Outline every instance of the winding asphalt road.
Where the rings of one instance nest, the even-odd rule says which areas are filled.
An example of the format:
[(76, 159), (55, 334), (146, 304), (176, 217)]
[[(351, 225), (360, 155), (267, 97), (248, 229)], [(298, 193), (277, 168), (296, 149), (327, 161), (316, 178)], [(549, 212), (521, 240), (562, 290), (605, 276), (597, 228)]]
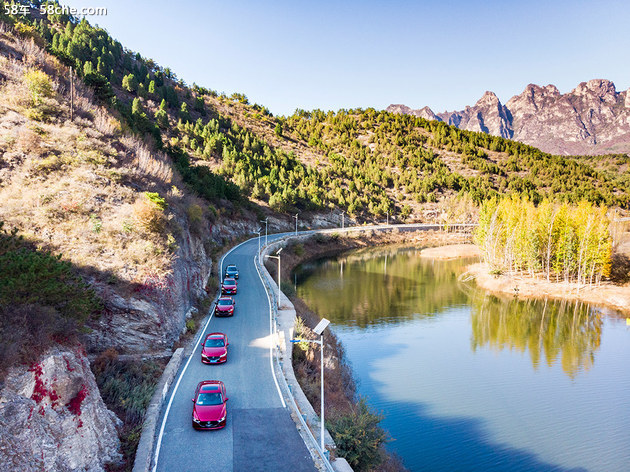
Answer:
[[(235, 298), (236, 302), (235, 315), (229, 319), (212, 317), (202, 333), (223, 332), (229, 337), (228, 360), (224, 365), (204, 365), (200, 359), (200, 345), (196, 345), (190, 357), (185, 360), (176, 377), (178, 380), (167, 397), (167, 407), (161, 418), (153, 471), (178, 472), (215, 470), (220, 471), (316, 471), (313, 461), (281, 397), (271, 366), (270, 308), (268, 298), (253, 261), (259, 244), (256, 238), (234, 248), (223, 260), (222, 271), (230, 263), (236, 264), (239, 269), (238, 292)], [(216, 431), (196, 431), (191, 427), (192, 399), (197, 382), (208, 379), (221, 380), (225, 383), (228, 397), (227, 427)]]

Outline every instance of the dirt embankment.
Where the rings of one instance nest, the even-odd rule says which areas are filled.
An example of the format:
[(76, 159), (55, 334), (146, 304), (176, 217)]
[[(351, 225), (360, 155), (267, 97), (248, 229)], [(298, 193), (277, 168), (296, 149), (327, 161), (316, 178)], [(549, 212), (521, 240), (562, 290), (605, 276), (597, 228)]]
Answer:
[[(548, 281), (544, 278), (534, 277), (523, 274), (507, 274), (497, 275), (491, 274), (488, 265), (484, 263), (477, 263), (468, 266), (464, 278), (474, 278), (478, 286), (490, 292), (528, 298), (549, 298), (581, 301), (618, 310), (626, 314), (630, 313), (630, 284), (628, 284), (628, 257), (623, 253), (617, 252), (613, 258), (612, 281), (590, 286), (579, 285), (571, 282), (557, 282), (553, 280)], [(473, 244), (459, 244), (442, 246), (424, 249), (421, 253), (422, 257), (446, 260), (463, 257), (480, 256), (482, 252)]]
[(481, 252), (477, 246), (473, 244), (448, 244), (450, 245), (427, 248), (421, 251), (420, 256), (424, 258), (430, 258), (440, 260), (447, 260), (468, 257), (476, 257), (481, 256)]
[(589, 287), (569, 282), (555, 282), (523, 275), (502, 275), (496, 276), (491, 274), (486, 263), (478, 263), (467, 267), (468, 273), (474, 277), (478, 286), (491, 292), (513, 295), (529, 298), (550, 298), (581, 301), (594, 305), (605, 306), (622, 312), (626, 314), (630, 313), (630, 286), (621, 286), (608, 282)]

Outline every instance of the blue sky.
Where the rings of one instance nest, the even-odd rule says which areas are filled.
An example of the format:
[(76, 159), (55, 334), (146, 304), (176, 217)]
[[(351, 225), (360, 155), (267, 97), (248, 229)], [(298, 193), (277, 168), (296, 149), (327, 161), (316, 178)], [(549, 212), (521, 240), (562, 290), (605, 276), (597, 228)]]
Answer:
[(77, 7), (108, 7), (108, 16), (87, 18), (106, 29), (125, 46), (170, 68), (186, 81), (228, 93), (244, 92), (251, 101), (267, 106), (274, 114), (291, 114), (295, 109), (384, 108), (391, 103), (403, 103), (414, 108), (428, 105), (436, 112), (459, 109), (475, 103), (487, 89), (494, 91), (504, 103), (531, 83), (542, 85), (553, 83), (565, 94), (582, 81), (604, 77), (615, 82), (618, 91), (630, 88), (630, 29), (630, 2), (605, 0), (541, 1), (490, 0), (378, 1), (249, 1), (227, 0), (220, 1), (62, 0), (64, 4)]

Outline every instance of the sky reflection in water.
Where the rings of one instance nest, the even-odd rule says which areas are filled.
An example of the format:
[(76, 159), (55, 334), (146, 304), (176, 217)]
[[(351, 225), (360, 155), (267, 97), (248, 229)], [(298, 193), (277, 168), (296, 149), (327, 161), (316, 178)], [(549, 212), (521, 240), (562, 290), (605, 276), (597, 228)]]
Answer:
[(297, 272), (298, 293), (315, 311), (330, 318), (344, 344), (362, 394), (368, 396), (371, 405), (387, 414), (383, 424), (395, 440), (390, 444), (411, 470), (449, 470), (630, 471), (630, 409), (627, 405), (627, 395), (630, 390), (630, 329), (620, 320), (609, 318), (586, 305), (561, 302), (525, 301), (497, 298), (456, 280), (466, 261), (439, 262), (419, 258), (417, 249), (379, 248), (351, 253), (339, 259), (306, 265)]

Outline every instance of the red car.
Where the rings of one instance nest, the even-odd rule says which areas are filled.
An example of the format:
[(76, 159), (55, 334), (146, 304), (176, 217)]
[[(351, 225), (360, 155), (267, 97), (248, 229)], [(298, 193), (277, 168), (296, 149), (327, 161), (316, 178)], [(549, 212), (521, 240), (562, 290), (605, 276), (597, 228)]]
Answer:
[(222, 285), (222, 294), (236, 295), (237, 291), (237, 283), (235, 279), (233, 278), (225, 278)]
[(202, 347), (201, 356), (201, 361), (206, 364), (223, 363), (227, 361), (227, 348), (229, 345), (226, 334), (215, 332), (207, 335)]
[(206, 380), (199, 383), (195, 392), (195, 396), (192, 400), (194, 404), (192, 415), (192, 426), (196, 429), (203, 429), (207, 430), (224, 428), (226, 424), (226, 418), (227, 414), (226, 403), (228, 399), (225, 388), (224, 383), (217, 380)]
[(219, 298), (215, 307), (215, 316), (233, 316), (234, 314), (235, 302), (233, 298), (228, 296), (224, 296)]

